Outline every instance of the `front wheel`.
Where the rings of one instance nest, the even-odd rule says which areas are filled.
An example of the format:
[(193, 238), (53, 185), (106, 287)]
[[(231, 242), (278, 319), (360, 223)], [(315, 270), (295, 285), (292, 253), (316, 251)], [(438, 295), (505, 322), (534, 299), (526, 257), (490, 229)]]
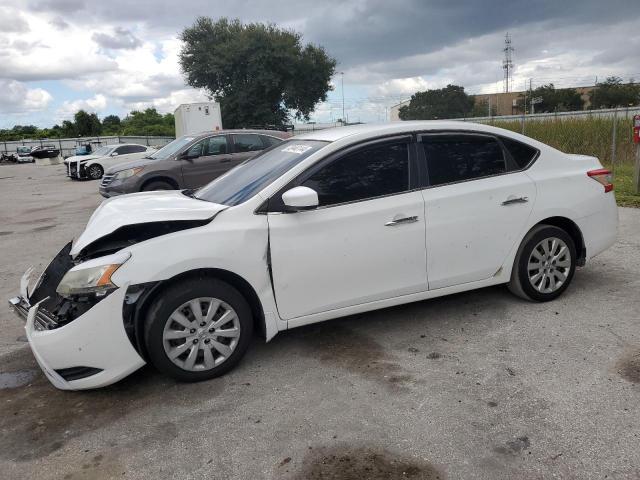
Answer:
[(576, 249), (573, 239), (563, 229), (549, 225), (538, 225), (529, 232), (522, 243), (515, 260), (511, 278), (508, 285), (511, 292), (523, 298), (541, 302), (553, 300), (562, 294), (568, 287), (575, 273), (576, 259)]
[(94, 164), (88, 167), (88, 175), (90, 179), (95, 180), (102, 178), (104, 171), (100, 164)]
[(145, 344), (152, 364), (161, 372), (178, 380), (191, 382), (204, 380), (220, 376), (234, 367), (244, 355), (249, 345), (253, 329), (253, 322), (251, 310), (246, 300), (233, 286), (213, 278), (202, 277), (195, 279), (181, 281), (161, 291), (151, 306), (146, 317), (144, 334)]

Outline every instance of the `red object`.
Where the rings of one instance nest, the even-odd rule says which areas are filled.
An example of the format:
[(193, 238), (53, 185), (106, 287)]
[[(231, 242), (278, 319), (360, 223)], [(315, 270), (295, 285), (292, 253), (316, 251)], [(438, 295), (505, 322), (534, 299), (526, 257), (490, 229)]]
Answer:
[(633, 120), (633, 142), (637, 144), (640, 143), (640, 115), (634, 115)]
[(606, 169), (599, 169), (595, 170), (587, 171), (587, 175), (602, 185), (603, 185), (605, 193), (612, 191), (614, 188), (612, 181), (612, 174), (610, 170)]

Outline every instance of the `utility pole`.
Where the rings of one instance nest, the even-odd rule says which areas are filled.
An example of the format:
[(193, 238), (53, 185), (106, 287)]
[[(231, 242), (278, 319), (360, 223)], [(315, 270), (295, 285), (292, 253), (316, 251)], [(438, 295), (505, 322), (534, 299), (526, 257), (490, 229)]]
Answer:
[(514, 65), (512, 61), (512, 54), (514, 50), (512, 46), (510, 33), (509, 35), (508, 31), (505, 36), (505, 45), (503, 49), (504, 55), (503, 64), (504, 76), (504, 80), (503, 91), (506, 93), (510, 92)]
[(341, 83), (342, 103), (342, 122), (344, 126), (345, 124), (345, 106), (344, 87), (344, 72), (340, 72), (341, 76)]

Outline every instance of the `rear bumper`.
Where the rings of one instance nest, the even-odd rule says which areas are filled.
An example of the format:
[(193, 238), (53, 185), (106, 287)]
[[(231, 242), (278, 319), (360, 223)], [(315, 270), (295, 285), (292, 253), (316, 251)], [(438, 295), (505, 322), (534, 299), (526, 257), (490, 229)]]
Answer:
[(25, 297), (14, 297), (8, 302), (16, 314), (25, 321), (26, 337), (37, 362), (49, 380), (56, 388), (64, 390), (78, 390), (102, 387), (116, 382), (143, 366), (145, 362), (133, 347), (126, 334), (123, 323), (122, 312), (127, 286), (123, 286), (96, 304), (92, 308), (69, 323), (59, 327), (45, 323), (52, 318), (40, 306), (41, 302), (31, 306)]
[(598, 212), (579, 219), (576, 222), (583, 235), (586, 251), (586, 259), (589, 260), (609, 248), (616, 242), (618, 229), (618, 211), (613, 191), (606, 194), (607, 196)]

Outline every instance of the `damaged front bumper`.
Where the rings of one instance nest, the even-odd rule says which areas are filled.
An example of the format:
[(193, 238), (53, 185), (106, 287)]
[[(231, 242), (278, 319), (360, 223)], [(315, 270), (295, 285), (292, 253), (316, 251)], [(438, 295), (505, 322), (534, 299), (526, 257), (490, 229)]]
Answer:
[(9, 300), (9, 304), (16, 314), (26, 322), (25, 326), (26, 336), (36, 360), (47, 377), (54, 386), (63, 390), (76, 390), (96, 388), (114, 383), (143, 366), (145, 362), (134, 348), (125, 331), (122, 314), (124, 301), (128, 284), (117, 289), (70, 320), (50, 312), (52, 302), (50, 296), (41, 297), (56, 287), (55, 280), (59, 275), (55, 272), (57, 259), (69, 251), (66, 246), (50, 265), (38, 281), (32, 293), (28, 291), (26, 278), (21, 283), (21, 295)]

